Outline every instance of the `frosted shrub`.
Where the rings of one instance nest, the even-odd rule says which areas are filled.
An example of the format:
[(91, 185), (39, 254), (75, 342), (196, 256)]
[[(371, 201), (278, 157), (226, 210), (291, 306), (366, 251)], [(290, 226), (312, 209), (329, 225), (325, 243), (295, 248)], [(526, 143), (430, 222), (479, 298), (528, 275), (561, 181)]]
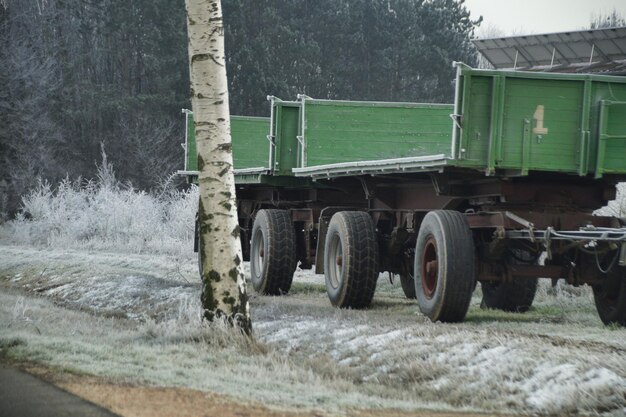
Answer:
[(609, 202), (608, 205), (596, 211), (595, 215), (607, 216), (626, 217), (626, 183), (619, 183), (616, 187), (616, 199)]
[(91, 181), (65, 179), (55, 187), (46, 182), (42, 182), (22, 199), (22, 210), (15, 219), (3, 226), (2, 235), (12, 243), (49, 246), (57, 248), (86, 248), (96, 250), (111, 250), (138, 253), (147, 252), (177, 255), (191, 250), (194, 233), (194, 221), (198, 198), (197, 186), (186, 191), (166, 190), (159, 193), (147, 193), (119, 183), (116, 179), (112, 169), (105, 159), (99, 173), (97, 180)]

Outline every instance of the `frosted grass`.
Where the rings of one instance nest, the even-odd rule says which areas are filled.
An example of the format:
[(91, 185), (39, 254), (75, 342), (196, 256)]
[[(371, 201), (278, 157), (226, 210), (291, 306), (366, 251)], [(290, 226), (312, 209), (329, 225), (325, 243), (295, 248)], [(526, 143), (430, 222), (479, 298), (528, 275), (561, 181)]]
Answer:
[(622, 218), (626, 218), (626, 183), (618, 183), (616, 186), (616, 199), (609, 201), (608, 205), (596, 211), (596, 215), (609, 216), (613, 216)]
[(201, 322), (199, 299), (200, 288), (193, 263), (168, 255), (128, 255), (72, 250), (63, 251), (4, 246), (0, 250), (1, 277), (5, 285), (27, 293), (0, 293), (0, 342), (14, 357), (26, 357), (46, 364), (134, 383), (195, 388), (226, 394), (276, 407), (316, 409), (332, 412), (347, 408), (376, 408), (466, 410), (536, 414), (619, 414), (626, 406), (626, 330), (603, 326), (597, 317), (588, 289), (563, 286), (552, 288), (547, 280), (541, 283), (536, 306), (526, 315), (479, 310), (480, 292), (473, 298), (467, 322), (455, 325), (432, 323), (417, 311), (415, 303), (404, 299), (398, 282), (391, 284), (385, 274), (380, 277), (372, 309), (361, 311), (332, 309), (324, 292), (314, 290), (322, 285), (322, 278), (304, 270), (297, 273), (292, 294), (282, 297), (251, 297), (255, 342), (249, 342), (221, 328)]

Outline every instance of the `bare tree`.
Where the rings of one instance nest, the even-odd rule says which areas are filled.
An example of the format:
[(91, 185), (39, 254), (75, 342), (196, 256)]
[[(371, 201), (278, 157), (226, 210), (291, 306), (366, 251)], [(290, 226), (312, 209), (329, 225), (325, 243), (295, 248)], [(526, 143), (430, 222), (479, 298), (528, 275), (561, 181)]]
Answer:
[(220, 0), (186, 0), (192, 101), (195, 122), (198, 159), (200, 198), (198, 215), (200, 227), (200, 250), (202, 270), (202, 302), (206, 317), (209, 321), (224, 314), (247, 333), (252, 330), (242, 265), (242, 255), (235, 197), (228, 94), (224, 47), (224, 30)]
[(1, 210), (12, 214), (18, 209), (21, 195), (36, 184), (39, 176), (55, 182), (66, 174), (57, 151), (63, 144), (63, 138), (60, 130), (51, 116), (49, 109), (55, 92), (60, 86), (56, 57), (48, 55), (44, 52), (45, 35), (41, 29), (47, 17), (38, 12), (43, 5), (26, 4), (22, 13), (10, 18), (4, 5), (0, 5), (0, 176), (2, 180)]
[(617, 27), (626, 26), (626, 20), (625, 16), (621, 14), (614, 8), (611, 12), (607, 13), (592, 14), (591, 16), (590, 29), (597, 29)]

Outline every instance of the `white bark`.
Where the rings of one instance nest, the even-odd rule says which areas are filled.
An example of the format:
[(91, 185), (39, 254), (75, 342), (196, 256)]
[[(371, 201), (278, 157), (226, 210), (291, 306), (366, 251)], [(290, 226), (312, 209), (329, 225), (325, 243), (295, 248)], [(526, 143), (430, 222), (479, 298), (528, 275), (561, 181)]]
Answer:
[(220, 0), (186, 0), (192, 101), (195, 122), (198, 160), (200, 197), (199, 210), (203, 288), (202, 299), (205, 315), (209, 320), (224, 314), (232, 319), (246, 331), (250, 332), (250, 316), (242, 265), (242, 257), (236, 206), (234, 177), (232, 167), (232, 153), (227, 80), (225, 64), (223, 23)]

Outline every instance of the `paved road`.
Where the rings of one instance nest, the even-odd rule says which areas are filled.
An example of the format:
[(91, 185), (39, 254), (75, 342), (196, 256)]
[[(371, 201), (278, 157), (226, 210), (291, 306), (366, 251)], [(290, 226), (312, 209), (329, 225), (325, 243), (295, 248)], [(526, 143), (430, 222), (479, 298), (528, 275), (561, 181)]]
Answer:
[(0, 363), (0, 417), (120, 417), (112, 413), (28, 374)]

